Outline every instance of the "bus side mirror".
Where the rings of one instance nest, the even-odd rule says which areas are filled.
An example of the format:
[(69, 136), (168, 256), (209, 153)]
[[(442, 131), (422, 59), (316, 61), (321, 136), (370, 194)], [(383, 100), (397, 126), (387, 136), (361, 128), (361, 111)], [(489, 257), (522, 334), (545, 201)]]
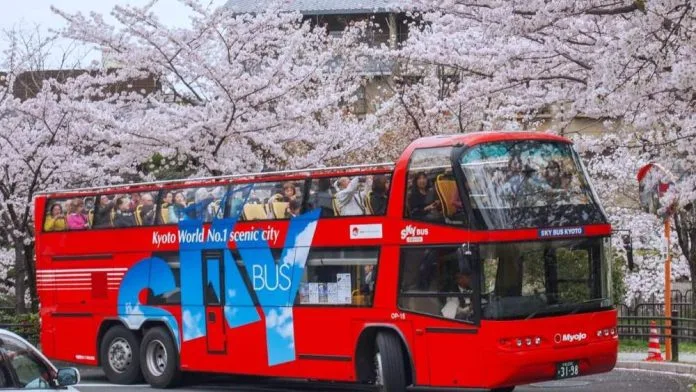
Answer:
[(630, 234), (626, 234), (628, 235), (622, 235), (622, 238), (623, 246), (625, 250), (627, 255), (628, 267), (630, 271), (634, 271), (634, 261), (633, 256), (632, 239)]

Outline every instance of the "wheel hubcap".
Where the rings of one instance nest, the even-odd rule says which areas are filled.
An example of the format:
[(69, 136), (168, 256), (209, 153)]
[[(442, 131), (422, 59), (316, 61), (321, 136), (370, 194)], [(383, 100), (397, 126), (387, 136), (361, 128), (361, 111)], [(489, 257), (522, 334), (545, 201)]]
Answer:
[(150, 373), (155, 376), (161, 376), (164, 372), (166, 368), (167, 364), (167, 353), (163, 343), (159, 340), (154, 340), (148, 343), (146, 351), (146, 359), (147, 367)]
[(130, 344), (123, 338), (118, 338), (114, 339), (109, 347), (108, 354), (109, 366), (115, 371), (122, 374), (130, 365), (132, 361), (132, 350)]
[(384, 378), (383, 375), (383, 368), (381, 355), (378, 351), (375, 355), (374, 359), (375, 365), (375, 384), (382, 387)]

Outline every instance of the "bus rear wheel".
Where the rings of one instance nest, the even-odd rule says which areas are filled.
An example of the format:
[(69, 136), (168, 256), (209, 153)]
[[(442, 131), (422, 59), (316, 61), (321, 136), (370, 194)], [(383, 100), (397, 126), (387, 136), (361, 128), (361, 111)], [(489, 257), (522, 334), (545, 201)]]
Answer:
[(513, 392), (515, 388), (515, 386), (511, 386), (509, 387), (495, 388), (490, 391), (492, 392)]
[(181, 373), (179, 369), (179, 354), (176, 346), (171, 336), (167, 330), (160, 327), (149, 329), (145, 335), (142, 341), (140, 349), (140, 365), (144, 376), (146, 380), (152, 387), (159, 388), (170, 388), (178, 385), (181, 378)]
[(102, 338), (100, 349), (100, 361), (103, 370), (110, 383), (126, 385), (133, 384), (142, 380), (142, 376), (140, 368), (139, 357), (140, 344), (136, 335), (129, 329), (121, 325), (111, 327)]
[(375, 383), (381, 392), (401, 392), (406, 390), (406, 370), (404, 358), (404, 353), (399, 338), (392, 333), (383, 332), (379, 332), (376, 337), (376, 343), (374, 359)]

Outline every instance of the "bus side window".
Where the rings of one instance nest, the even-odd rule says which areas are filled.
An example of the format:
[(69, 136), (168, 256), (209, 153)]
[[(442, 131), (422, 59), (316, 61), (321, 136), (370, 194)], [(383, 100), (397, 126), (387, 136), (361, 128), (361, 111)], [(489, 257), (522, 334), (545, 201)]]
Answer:
[(441, 247), (407, 247), (401, 250), (401, 269), (398, 304), (401, 309), (423, 314), (469, 322), (474, 322), (475, 313), (474, 304), (474, 292), (477, 288), (478, 273), (476, 267), (475, 256), (468, 255), (460, 246), (445, 246)]
[(322, 177), (313, 179), (308, 202), (308, 209), (321, 209), (321, 217), (348, 216), (373, 215), (380, 216), (386, 213), (391, 175), (387, 173), (362, 176)]
[(309, 253), (308, 259), (295, 302), (296, 305), (342, 306), (371, 306), (373, 299), (377, 274), (378, 248), (312, 248)]
[(409, 162), (404, 216), (409, 219), (451, 224), (463, 224), (463, 205), (453, 176), (451, 172), (451, 163), (450, 159), (451, 147), (430, 148), (418, 149), (414, 151)]

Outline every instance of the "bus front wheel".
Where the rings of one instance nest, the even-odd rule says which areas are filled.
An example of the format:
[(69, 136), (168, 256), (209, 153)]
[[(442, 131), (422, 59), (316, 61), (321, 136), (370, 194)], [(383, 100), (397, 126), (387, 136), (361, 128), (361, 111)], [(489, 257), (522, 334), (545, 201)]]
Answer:
[(168, 388), (176, 386), (181, 378), (181, 373), (179, 369), (179, 354), (176, 346), (168, 331), (160, 327), (149, 329), (143, 339), (140, 348), (140, 365), (144, 376), (146, 380), (152, 387), (159, 388)]
[(142, 380), (139, 358), (140, 345), (137, 336), (129, 329), (121, 325), (117, 325), (112, 327), (105, 333), (100, 346), (100, 362), (104, 372), (109, 381), (115, 384), (122, 384), (124, 385), (133, 384)]
[(376, 337), (376, 348), (374, 356), (375, 384), (379, 387), (381, 392), (395, 392), (406, 391), (406, 370), (404, 358), (404, 353), (399, 338), (392, 333), (383, 332), (379, 332)]
[(513, 392), (515, 388), (515, 386), (511, 386), (509, 387), (505, 387), (492, 389), (491, 392)]

